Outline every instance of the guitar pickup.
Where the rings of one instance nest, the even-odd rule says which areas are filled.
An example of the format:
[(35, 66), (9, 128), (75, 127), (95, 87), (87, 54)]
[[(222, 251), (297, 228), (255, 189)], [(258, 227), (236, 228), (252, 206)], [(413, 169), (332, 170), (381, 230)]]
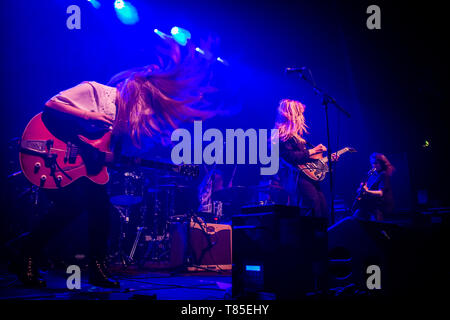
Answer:
[(68, 142), (64, 159), (64, 163), (67, 163), (71, 164), (75, 163), (78, 152), (79, 151), (78, 146), (70, 142)]

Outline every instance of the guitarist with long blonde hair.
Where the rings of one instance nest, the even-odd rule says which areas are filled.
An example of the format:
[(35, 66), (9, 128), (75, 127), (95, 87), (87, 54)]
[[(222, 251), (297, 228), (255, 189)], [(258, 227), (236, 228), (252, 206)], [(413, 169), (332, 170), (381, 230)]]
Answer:
[[(153, 65), (124, 71), (113, 77), (108, 85), (90, 81), (61, 92), (48, 101), (42, 117), (53, 119), (62, 131), (67, 128), (82, 128), (83, 132), (99, 132), (112, 131), (113, 140), (120, 141), (124, 139), (132, 142), (137, 147), (141, 146), (143, 137), (160, 137), (171, 128), (175, 128), (182, 122), (205, 119), (214, 115), (214, 111), (205, 111), (203, 94), (209, 91), (209, 87), (202, 82), (207, 74), (207, 63), (195, 55), (195, 46), (188, 44), (188, 53), (182, 60), (179, 46), (172, 40), (166, 39), (170, 46), (168, 58), (170, 62), (166, 67)], [(40, 276), (36, 260), (49, 240), (84, 211), (88, 212), (89, 260), (89, 282), (94, 285), (104, 287), (119, 287), (119, 283), (108, 276), (105, 264), (109, 226), (110, 203), (105, 184), (95, 184), (84, 176), (66, 186), (43, 191), (54, 204), (40, 222), (30, 232), (10, 241), (9, 247), (12, 257), (11, 267), (25, 285), (32, 287), (42, 287), (46, 285), (45, 280)], [(71, 132), (76, 137), (77, 132)], [(60, 175), (60, 179), (67, 178)]]
[[(314, 147), (308, 148), (309, 144), (303, 136), (308, 133), (304, 115), (305, 106), (299, 101), (288, 99), (282, 99), (279, 104), (277, 117), (275, 127), (278, 131), (280, 147), (280, 156), (291, 166), (296, 167), (310, 161), (312, 156), (326, 152), (327, 148), (321, 144)], [(328, 217), (328, 206), (324, 195), (320, 187), (320, 182), (312, 180), (303, 175), (299, 174), (296, 183), (296, 187), (300, 206), (312, 209), (313, 216), (320, 217)], [(332, 159), (337, 160), (337, 156), (333, 155)]]

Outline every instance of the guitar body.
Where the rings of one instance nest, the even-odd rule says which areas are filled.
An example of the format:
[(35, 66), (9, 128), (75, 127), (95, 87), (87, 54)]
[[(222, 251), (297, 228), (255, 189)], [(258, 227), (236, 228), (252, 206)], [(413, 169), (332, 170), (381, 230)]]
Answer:
[[(314, 181), (323, 181), (325, 178), (329, 170), (329, 166), (327, 164), (328, 158), (323, 156), (322, 152), (311, 155), (310, 158), (312, 160), (304, 164), (298, 165), (298, 168), (305, 176)], [(356, 149), (350, 147), (346, 147), (332, 154), (339, 156), (347, 152), (356, 152)]]
[(371, 175), (372, 176), (375, 172), (374, 168), (370, 170), (366, 178), (363, 182), (361, 182), (360, 186), (357, 190), (356, 195), (354, 201), (352, 205), (351, 211), (354, 212), (358, 209), (364, 207), (365, 202), (366, 202), (370, 201), (367, 198), (367, 194), (364, 189), (364, 186), (367, 186), (367, 182)]
[[(21, 141), (19, 158), (22, 171), (27, 179), (36, 186), (46, 189), (58, 189), (63, 188), (82, 177), (86, 177), (98, 184), (105, 184), (109, 181), (109, 177), (106, 165), (112, 163), (115, 159), (110, 149), (112, 134), (110, 130), (97, 131), (80, 125), (80, 119), (64, 114), (49, 110), (43, 113), (39, 113), (31, 119), (24, 131)], [(128, 157), (120, 155), (118, 160), (131, 165), (136, 165), (167, 170), (186, 176), (195, 177), (199, 176), (199, 166), (188, 164), (177, 165), (157, 161)]]
[(39, 113), (30, 120), (22, 136), (21, 143), (21, 148), (19, 157), (22, 170), (25, 176), (29, 181), (37, 186), (47, 189), (57, 189), (62, 188), (82, 177), (86, 177), (98, 184), (106, 184), (109, 179), (107, 168), (103, 163), (98, 163), (92, 166), (86, 166), (86, 159), (83, 158), (83, 151), (89, 144), (93, 149), (97, 149), (102, 154), (110, 151), (111, 131), (106, 132), (101, 138), (93, 140), (88, 139), (82, 136), (72, 135), (71, 141), (64, 141), (56, 137), (54, 133), (50, 131), (44, 123), (43, 118), (43, 113)]
[(322, 160), (325, 158), (322, 153), (318, 153), (311, 156), (312, 157), (309, 158), (314, 159), (306, 164), (298, 165), (298, 167), (309, 179), (316, 181), (322, 181), (324, 180), (329, 169), (327, 164)]

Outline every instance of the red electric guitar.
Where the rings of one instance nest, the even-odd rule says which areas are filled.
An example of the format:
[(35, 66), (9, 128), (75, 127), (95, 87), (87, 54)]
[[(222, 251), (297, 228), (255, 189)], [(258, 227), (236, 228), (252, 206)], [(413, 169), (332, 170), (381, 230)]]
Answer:
[(51, 115), (47, 117), (47, 113), (39, 113), (29, 122), (22, 136), (20, 147), (20, 164), (25, 177), (36, 186), (47, 189), (55, 189), (62, 188), (82, 177), (86, 177), (98, 184), (106, 184), (109, 180), (107, 165), (117, 161), (137, 165), (173, 171), (184, 175), (196, 177), (200, 171), (197, 165), (177, 165), (155, 161), (121, 156), (120, 159), (114, 159), (114, 155), (110, 148), (112, 132), (108, 131), (102, 133), (93, 138), (87, 138), (86, 136), (74, 133), (70, 134), (65, 133), (68, 131), (77, 132), (72, 130), (64, 130), (64, 124), (55, 126), (60, 129), (49, 130), (52, 125)]

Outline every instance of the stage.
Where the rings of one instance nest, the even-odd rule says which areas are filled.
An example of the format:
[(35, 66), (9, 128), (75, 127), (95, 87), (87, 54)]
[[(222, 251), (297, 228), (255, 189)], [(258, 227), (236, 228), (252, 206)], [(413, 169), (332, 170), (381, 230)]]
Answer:
[(7, 273), (5, 265), (1, 270), (1, 278), (0, 300), (122, 300), (224, 300), (231, 299), (231, 273), (199, 272), (188, 272), (180, 273), (145, 271), (130, 267), (124, 270), (121, 265), (111, 267), (113, 277), (120, 281), (120, 288), (116, 289), (101, 288), (90, 285), (82, 272), (81, 283), (81, 289), (69, 290), (66, 285), (67, 275), (63, 269), (49, 270), (43, 274), (47, 281), (47, 288), (26, 288), (18, 281), (14, 274)]
[[(254, 310), (275, 316), (290, 301), (289, 316), (304, 317), (297, 301), (318, 301), (315, 312), (324, 310), (321, 302), (391, 301), (436, 299), (449, 296), (450, 206), (450, 171), (445, 168), (448, 151), (448, 122), (446, 118), (449, 60), (446, 11), (436, 4), (416, 6), (384, 1), (246, 1), (51, 0), (5, 2), (0, 12), (2, 55), (0, 60), (2, 92), (0, 112), (0, 300), (18, 304), (37, 301), (160, 301), (168, 308), (165, 317), (201, 314), (190, 307), (218, 303), (224, 315), (247, 315)], [(224, 305), (245, 305), (245, 299), (262, 301), (237, 310)], [(152, 312), (146, 303), (143, 311)]]

